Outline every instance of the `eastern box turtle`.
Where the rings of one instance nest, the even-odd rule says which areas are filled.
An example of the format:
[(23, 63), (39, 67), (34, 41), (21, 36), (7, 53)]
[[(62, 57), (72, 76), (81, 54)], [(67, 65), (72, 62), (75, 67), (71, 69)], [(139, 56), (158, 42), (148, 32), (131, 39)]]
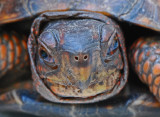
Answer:
[[(132, 115), (141, 116), (141, 110), (145, 116), (151, 114), (156, 115), (160, 114), (160, 82), (160, 63), (159, 59), (160, 53), (159, 42), (160, 20), (160, 0), (96, 0), (44, 0), (0, 0), (0, 22), (1, 26), (0, 31), (0, 106), (0, 111), (15, 111), (29, 113), (34, 115), (49, 116), (100, 116), (115, 115), (130, 116)], [(127, 59), (127, 51), (132, 65), (138, 76), (131, 70), (129, 77), (129, 81), (126, 86), (129, 70)], [(141, 81), (149, 86), (149, 90), (145, 85), (137, 81), (138, 77)], [(29, 68), (29, 64), (31, 68), (33, 83), (33, 87)], [(134, 43), (135, 37), (141, 37)], [(130, 45), (130, 51), (126, 50), (125, 44), (129, 50)], [(126, 37), (126, 44), (123, 38)], [(122, 28), (124, 35), (122, 33), (120, 27)], [(139, 83), (142, 87), (138, 88)], [(148, 91), (150, 90), (154, 96)], [(14, 32), (10, 30), (15, 30)]]

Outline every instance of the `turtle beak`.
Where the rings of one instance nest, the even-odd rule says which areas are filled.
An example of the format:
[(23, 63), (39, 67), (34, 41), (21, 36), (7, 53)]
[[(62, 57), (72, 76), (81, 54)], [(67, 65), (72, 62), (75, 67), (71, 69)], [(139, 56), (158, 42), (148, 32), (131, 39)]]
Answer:
[(79, 87), (77, 88), (83, 89), (87, 88), (89, 85), (91, 78), (90, 80), (90, 76), (92, 71), (91, 58), (92, 57), (88, 55), (90, 54), (80, 53), (76, 55), (74, 55), (74, 58), (73, 71), (76, 76), (76, 78), (75, 76), (77, 83), (75, 84)]

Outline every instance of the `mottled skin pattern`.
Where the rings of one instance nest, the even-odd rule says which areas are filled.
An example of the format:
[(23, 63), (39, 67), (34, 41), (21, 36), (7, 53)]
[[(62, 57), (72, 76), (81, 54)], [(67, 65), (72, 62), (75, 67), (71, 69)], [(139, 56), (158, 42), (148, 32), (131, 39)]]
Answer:
[[(123, 68), (123, 63), (121, 57), (120, 50), (116, 51), (113, 57), (117, 59), (112, 62), (107, 62), (107, 60), (101, 61), (101, 57), (104, 56), (102, 59), (105, 59), (107, 55), (107, 48), (109, 41), (114, 46), (116, 39), (116, 35), (113, 35), (113, 40), (111, 39), (102, 41), (102, 44), (100, 44), (100, 36), (101, 32), (100, 31), (104, 24), (98, 21), (94, 20), (82, 19), (84, 20), (56, 21), (50, 22), (40, 35), (38, 40), (39, 42), (39, 47), (36, 62), (37, 60), (36, 68), (39, 75), (44, 81), (51, 90), (58, 95), (62, 97), (75, 97), (86, 98), (92, 96), (94, 96), (107, 90), (110, 91), (117, 83), (120, 72)], [(50, 55), (44, 59), (41, 55), (44, 51), (47, 53), (53, 53)], [(116, 68), (113, 64), (116, 60), (119, 68)], [(106, 67), (101, 65), (106, 62)], [(57, 37), (56, 41), (53, 35)], [(56, 42), (57, 39), (60, 42)], [(51, 49), (48, 52), (47, 49)], [(118, 60), (118, 56), (120, 56)], [(100, 50), (103, 49), (105, 50)]]
[(147, 38), (141, 38), (134, 43), (131, 47), (130, 50), (131, 48), (130, 56), (132, 64), (134, 68), (142, 82), (148, 85), (150, 90), (156, 97), (160, 102), (160, 75), (159, 77), (160, 73), (160, 45), (159, 47), (160, 42), (159, 37), (149, 37)]

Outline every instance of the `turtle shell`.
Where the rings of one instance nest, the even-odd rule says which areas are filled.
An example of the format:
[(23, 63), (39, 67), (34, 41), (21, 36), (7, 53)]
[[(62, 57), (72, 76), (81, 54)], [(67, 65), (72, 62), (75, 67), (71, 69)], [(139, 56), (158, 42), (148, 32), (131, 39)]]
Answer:
[(70, 10), (75, 11), (79, 10), (80, 11), (85, 11), (96, 12), (101, 13), (105, 15), (118, 18), (120, 20), (128, 21), (129, 22), (148, 28), (158, 31), (160, 31), (160, 0), (111, 0), (113, 1), (107, 0), (78, 0), (29, 0), (1, 0), (0, 3), (0, 24), (8, 23), (18, 21), (27, 18), (35, 16), (44, 12), (51, 11), (68, 11)]

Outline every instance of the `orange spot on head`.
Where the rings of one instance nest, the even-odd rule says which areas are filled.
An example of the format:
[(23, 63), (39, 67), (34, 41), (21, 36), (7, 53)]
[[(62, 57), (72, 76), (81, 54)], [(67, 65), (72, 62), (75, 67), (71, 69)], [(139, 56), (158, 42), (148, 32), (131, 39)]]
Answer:
[(155, 64), (153, 68), (153, 74), (156, 75), (160, 74), (160, 64)]
[(121, 59), (122, 58), (120, 53), (119, 55), (119, 59)]
[(42, 70), (40, 65), (36, 66), (38, 67), (38, 71), (41, 72)]
[(93, 39), (96, 39), (94, 40), (98, 39), (99, 35), (96, 33), (93, 34)]
[[(34, 30), (35, 35), (38, 35), (38, 31), (36, 30)], [(38, 27), (37, 26), (37, 28), (38, 28)]]

